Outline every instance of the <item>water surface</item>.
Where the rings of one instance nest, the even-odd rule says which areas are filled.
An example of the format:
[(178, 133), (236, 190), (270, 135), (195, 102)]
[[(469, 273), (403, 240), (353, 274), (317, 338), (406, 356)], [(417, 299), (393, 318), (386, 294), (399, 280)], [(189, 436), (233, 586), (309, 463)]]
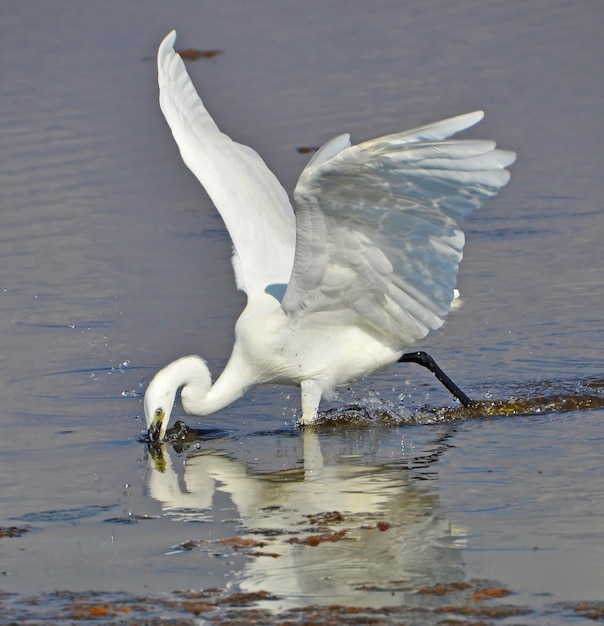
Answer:
[[(174, 590), (218, 588), (272, 594), (271, 610), (337, 603), (346, 606), (437, 606), (433, 596), (416, 593), (421, 587), (483, 579), (514, 592), (513, 603), (534, 611), (523, 618), (528, 624), (583, 619), (561, 602), (604, 601), (604, 481), (602, 411), (576, 399), (603, 396), (604, 301), (601, 125), (602, 80), (601, 30), (604, 8), (598, 2), (377, 2), (369, 9), (363, 2), (101, 3), (24, 1), (4, 7), (0, 41), (3, 75), (0, 87), (0, 310), (3, 437), (0, 441), (0, 528), (19, 527), (29, 532), (0, 539), (0, 590), (25, 596), (63, 590), (160, 594)], [(441, 411), (455, 404), (426, 371), (406, 364), (349, 388), (325, 409), (361, 404), (374, 420), (325, 425), (312, 434), (296, 430), (297, 389), (260, 389), (198, 425), (211, 431), (196, 447), (148, 453), (140, 441), (143, 388), (156, 369), (179, 355), (199, 351), (218, 373), (230, 352), (233, 325), (245, 299), (234, 289), (228, 235), (199, 185), (184, 167), (157, 105), (156, 70), (149, 58), (170, 28), (178, 29), (180, 46), (224, 51), (188, 67), (210, 111), (229, 134), (259, 150), (290, 192), (308, 157), (295, 150), (350, 131), (354, 142), (482, 107), (487, 118), (467, 135), (493, 138), (519, 155), (509, 187), (466, 222), (467, 243), (459, 280), (465, 306), (423, 344), (468, 394), (484, 402), (501, 401), (513, 415), (447, 415)]]

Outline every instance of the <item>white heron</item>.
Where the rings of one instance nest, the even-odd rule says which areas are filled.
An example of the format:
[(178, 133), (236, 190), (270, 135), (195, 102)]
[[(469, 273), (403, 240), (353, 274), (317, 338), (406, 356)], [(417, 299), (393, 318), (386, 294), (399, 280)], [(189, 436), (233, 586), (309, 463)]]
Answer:
[(161, 107), (185, 163), (198, 178), (222, 216), (233, 243), (233, 264), (237, 287), (247, 294), (247, 304), (236, 324), (234, 344), (230, 359), (214, 384), (205, 361), (198, 356), (183, 356), (160, 370), (151, 381), (145, 393), (144, 410), (150, 440), (163, 440), (179, 388), (184, 411), (195, 416), (209, 415), (234, 402), (250, 388), (267, 382), (301, 387), (302, 425), (315, 423), (321, 398), (330, 398), (338, 385), (359, 379), (399, 361), (414, 361), (430, 368), (464, 405), (471, 402), (424, 352), (404, 354), (404, 350), (442, 325), (455, 297), (456, 278), (464, 244), (461, 220), (502, 188), (510, 178), (506, 167), (515, 161), (515, 153), (496, 149), (495, 141), (448, 138), (482, 120), (482, 110), (353, 145), (347, 134), (333, 138), (317, 151), (305, 167), (293, 192), (295, 213), (286, 192), (258, 154), (221, 132), (203, 105), (174, 46), (176, 32), (169, 33), (158, 49), (158, 77)]

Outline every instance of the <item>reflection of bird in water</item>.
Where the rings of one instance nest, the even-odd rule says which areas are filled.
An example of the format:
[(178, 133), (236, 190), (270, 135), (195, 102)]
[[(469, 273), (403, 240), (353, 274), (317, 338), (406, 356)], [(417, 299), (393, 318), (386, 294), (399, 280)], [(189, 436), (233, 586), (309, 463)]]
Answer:
[[(263, 590), (280, 597), (287, 606), (340, 603), (376, 606), (414, 602), (415, 589), (439, 581), (456, 581), (464, 578), (461, 550), (465, 545), (462, 531), (452, 527), (440, 505), (432, 481), (408, 480), (409, 473), (401, 470), (397, 463), (361, 465), (353, 455), (336, 453), (329, 447), (323, 452), (321, 445), (330, 446), (330, 439), (323, 440), (313, 428), (302, 432), (303, 465), (296, 456), (287, 460), (287, 469), (257, 473), (222, 449), (204, 449), (173, 465), (167, 444), (154, 444), (154, 456), (149, 456), (148, 493), (161, 503), (164, 513), (176, 521), (213, 521), (215, 501), (225, 508), (225, 493), (233, 504), (241, 536), (240, 546), (247, 540), (260, 544), (248, 558), (233, 583), (238, 589), (249, 592)], [(336, 534), (337, 541), (326, 540), (318, 545), (310, 545), (304, 541), (321, 533)], [(195, 526), (191, 539), (213, 535), (202, 530), (206, 526)], [(217, 551), (222, 544), (209, 542), (207, 548)], [(431, 442), (429, 454), (434, 454), (439, 442)], [(375, 439), (370, 447), (374, 453), (377, 444)], [(383, 453), (391, 459), (391, 450)], [(324, 526), (320, 520), (331, 520)]]
[(330, 397), (335, 386), (363, 377), (401, 360), (417, 362), (430, 368), (463, 403), (471, 402), (423, 352), (403, 356), (403, 350), (441, 326), (454, 300), (456, 277), (464, 243), (461, 220), (507, 183), (514, 153), (495, 149), (495, 142), (483, 140), (450, 140), (452, 135), (476, 124), (484, 115), (478, 111), (352, 146), (347, 134), (330, 140), (313, 156), (302, 173), (294, 191), (295, 215), (285, 191), (257, 153), (222, 134), (201, 102), (174, 47), (175, 32), (166, 36), (158, 51), (160, 104), (184, 159), (209, 194), (225, 222), (233, 242), (233, 262), (237, 286), (247, 294), (247, 305), (236, 324), (234, 350), (223, 372), (213, 386), (206, 362), (196, 356), (183, 357), (163, 368), (151, 382), (145, 396), (145, 413), (151, 440), (163, 439), (179, 387), (185, 411), (195, 415), (208, 415), (233, 402), (253, 386), (267, 382), (301, 386), (303, 425), (315, 422), (321, 397)]

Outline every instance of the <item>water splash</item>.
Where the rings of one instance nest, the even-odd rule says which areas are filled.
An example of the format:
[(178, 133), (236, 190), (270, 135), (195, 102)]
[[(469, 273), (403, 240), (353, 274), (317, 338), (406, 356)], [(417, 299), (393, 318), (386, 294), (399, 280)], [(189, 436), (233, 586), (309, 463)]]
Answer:
[(457, 406), (434, 407), (426, 406), (413, 409), (402, 405), (396, 406), (391, 402), (383, 400), (376, 392), (370, 392), (367, 396), (344, 408), (332, 409), (321, 414), (318, 426), (328, 425), (373, 424), (377, 423), (402, 425), (407, 424), (430, 424), (457, 420), (524, 415), (535, 415), (604, 408), (604, 379), (593, 378), (582, 381), (561, 382), (557, 381), (543, 381), (531, 384), (523, 390), (512, 390), (508, 399), (496, 399), (491, 391), (485, 393), (485, 399), (477, 400), (471, 407)]

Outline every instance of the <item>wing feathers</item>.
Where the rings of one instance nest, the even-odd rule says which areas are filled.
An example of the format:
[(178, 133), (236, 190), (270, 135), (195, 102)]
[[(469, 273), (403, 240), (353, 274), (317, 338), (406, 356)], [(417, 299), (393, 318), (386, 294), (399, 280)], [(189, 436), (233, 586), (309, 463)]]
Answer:
[(514, 153), (496, 149), (496, 142), (484, 140), (451, 140), (450, 136), (482, 120), (483, 113), (478, 111), (350, 147), (328, 150), (311, 160), (301, 175), (294, 193), (297, 219), (297, 245), (292, 276), (282, 302), (283, 309), (292, 316), (334, 312), (342, 318), (344, 308), (350, 322), (366, 328), (397, 349), (402, 349), (441, 326), (454, 298), (456, 278), (464, 243), (461, 227), (462, 218), (500, 190), (509, 181), (509, 173), (505, 168), (515, 160)]
[(470, 113), (464, 114), (419, 127), (398, 133), (386, 136), (380, 139), (397, 143), (404, 143), (427, 142), (441, 141), (455, 134), (473, 126), (483, 119), (484, 115), (483, 111), (476, 111)]
[(158, 49), (158, 76), (161, 108), (177, 142), (183, 159), (205, 188), (224, 219), (234, 244), (233, 262), (238, 286), (250, 295), (260, 290), (279, 298), (287, 282), (281, 305), (291, 318), (334, 315), (334, 323), (362, 326), (399, 351), (441, 325), (454, 300), (456, 278), (464, 243), (461, 220), (507, 183), (510, 175), (505, 168), (515, 161), (515, 153), (496, 149), (494, 141), (448, 139), (483, 119), (480, 110), (352, 146), (348, 134), (330, 140), (313, 156), (302, 173), (295, 190), (296, 220), (284, 190), (259, 156), (250, 148), (236, 143), (218, 129), (193, 87), (181, 58), (172, 50), (176, 36), (172, 31)]
[(328, 161), (345, 149), (351, 146), (350, 138), (350, 134), (343, 134), (328, 141), (322, 146), (319, 149), (313, 156), (307, 165), (307, 166), (317, 166)]
[(203, 105), (188, 75), (182, 59), (173, 50), (176, 35), (173, 30), (162, 42), (158, 51), (158, 79), (160, 90), (160, 105), (180, 150), (182, 158), (204, 187), (222, 216), (234, 245), (233, 263), (238, 287), (249, 294), (264, 290), (267, 285), (288, 282), (292, 269), (295, 241), (295, 219), (287, 194), (259, 155), (249, 147), (238, 144), (220, 131)]

